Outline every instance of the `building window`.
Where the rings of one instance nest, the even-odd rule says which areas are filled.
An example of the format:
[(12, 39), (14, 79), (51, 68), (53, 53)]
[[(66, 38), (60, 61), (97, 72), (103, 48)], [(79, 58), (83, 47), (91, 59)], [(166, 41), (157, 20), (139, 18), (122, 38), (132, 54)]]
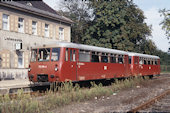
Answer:
[(3, 30), (9, 30), (9, 15), (3, 14)]
[(49, 37), (49, 25), (47, 24), (45, 24), (45, 37)]
[(23, 52), (19, 52), (21, 51), (17, 52), (18, 56), (18, 68), (24, 68), (24, 64), (23, 57), (24, 59)]
[(37, 22), (33, 21), (32, 22), (32, 33), (33, 35), (37, 35)]
[(18, 32), (24, 33), (24, 19), (22, 18), (18, 18)]
[(64, 28), (60, 27), (59, 28), (59, 40), (64, 40)]

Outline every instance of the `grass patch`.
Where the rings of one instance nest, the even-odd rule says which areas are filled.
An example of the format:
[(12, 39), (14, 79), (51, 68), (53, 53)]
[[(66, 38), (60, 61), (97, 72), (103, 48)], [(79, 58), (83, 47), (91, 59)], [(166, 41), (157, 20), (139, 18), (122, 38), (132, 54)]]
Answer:
[[(5, 95), (4, 97), (0, 96), (0, 113), (46, 113), (50, 112), (51, 110), (61, 106), (67, 105), (73, 102), (81, 102), (86, 100), (90, 100), (95, 98), (99, 98), (103, 96), (108, 96), (113, 94), (113, 93), (123, 89), (133, 87), (139, 84), (145, 80), (141, 77), (132, 77), (134, 78), (130, 78), (122, 80), (118, 80), (116, 79), (114, 83), (113, 83), (109, 86), (104, 86), (100, 83), (101, 84), (97, 85), (93, 82), (91, 82), (91, 87), (89, 88), (80, 88), (80, 86), (78, 84), (74, 85), (70, 82), (62, 83), (62, 85), (60, 86), (53, 86), (54, 91), (50, 90), (46, 92), (45, 96), (44, 96), (40, 99), (33, 97), (32, 98), (30, 94), (24, 94), (22, 90), (20, 91), (18, 91), (18, 95), (15, 99), (11, 99), (10, 100), (9, 95)], [(149, 79), (147, 78), (145, 77), (145, 79)]]

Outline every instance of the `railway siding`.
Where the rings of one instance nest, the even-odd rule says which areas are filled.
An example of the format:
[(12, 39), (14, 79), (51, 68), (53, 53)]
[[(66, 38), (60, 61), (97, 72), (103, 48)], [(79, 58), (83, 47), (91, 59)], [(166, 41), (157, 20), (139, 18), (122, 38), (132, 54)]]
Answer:
[(139, 112), (170, 112), (170, 90), (169, 90), (165, 92), (164, 92), (160, 95), (159, 96), (154, 98), (155, 99), (151, 99), (155, 102), (151, 104), (149, 104), (151, 105), (146, 108), (142, 110), (139, 110)]
[[(167, 99), (170, 103), (170, 89), (165, 91), (164, 92), (150, 100), (146, 102), (141, 105), (140, 105), (137, 107), (129, 111), (130, 112), (135, 112), (135, 113), (139, 111), (140, 110), (148, 108), (152, 107), (150, 108), (153, 108), (148, 111), (150, 112), (161, 112), (163, 110), (165, 113), (166, 109), (165, 111), (164, 106), (166, 106), (167, 102), (166, 103)], [(170, 106), (168, 106), (169, 108), (169, 112), (170, 110)], [(157, 111), (152, 111), (152, 109), (155, 110)], [(161, 99), (164, 98), (165, 98), (165, 100)], [(154, 106), (151, 105), (155, 104), (154, 105)], [(156, 109), (157, 108), (159, 109)]]

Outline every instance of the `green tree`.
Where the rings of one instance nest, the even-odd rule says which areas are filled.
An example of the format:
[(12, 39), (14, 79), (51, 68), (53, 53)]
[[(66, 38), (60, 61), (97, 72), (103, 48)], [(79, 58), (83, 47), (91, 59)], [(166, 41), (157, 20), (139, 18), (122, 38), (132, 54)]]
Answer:
[(140, 46), (141, 46), (146, 39), (146, 35), (147, 36), (151, 35), (150, 27), (145, 24), (144, 21), (145, 17), (144, 17), (143, 13), (132, 1), (122, 0), (113, 0), (109, 1), (102, 0), (98, 1), (93, 1), (92, 4), (93, 8), (94, 20), (89, 23), (89, 28), (87, 29), (86, 30), (85, 34), (82, 39), (85, 44), (100, 46), (110, 48), (118, 49), (128, 51), (132, 51), (137, 50), (135, 51), (140, 51), (142, 50)]
[(163, 10), (158, 11), (162, 14), (160, 15), (164, 17), (164, 18), (162, 22), (161, 21), (162, 29), (166, 31), (167, 38), (169, 39), (170, 37), (170, 10), (163, 9)]
[(75, 43), (83, 43), (80, 41), (82, 41), (81, 39), (83, 36), (88, 24), (87, 24), (89, 20), (93, 17), (92, 16), (89, 12), (91, 12), (91, 10), (92, 10), (90, 5), (88, 1), (74, 0), (63, 0), (60, 4), (60, 9), (62, 10), (58, 11), (60, 14), (65, 16), (69, 18), (74, 22), (71, 27), (71, 41)]

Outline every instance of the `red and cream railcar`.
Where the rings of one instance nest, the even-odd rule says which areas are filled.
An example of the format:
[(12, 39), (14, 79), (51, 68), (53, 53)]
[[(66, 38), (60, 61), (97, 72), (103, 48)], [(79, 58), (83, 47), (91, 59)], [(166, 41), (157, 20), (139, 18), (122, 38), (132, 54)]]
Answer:
[(61, 43), (61, 42), (53, 45), (36, 48), (32, 49), (30, 68), (28, 74), (30, 81), (37, 82), (52, 82), (59, 81), (59, 82), (66, 81), (82, 81), (87, 80), (106, 79), (124, 77), (126, 77), (130, 76), (130, 68), (128, 62), (128, 53), (124, 51), (117, 50), (98, 47), (86, 45), (70, 43)]
[(129, 63), (132, 76), (133, 75), (139, 75), (143, 76), (148, 75), (159, 75), (160, 73), (160, 58), (157, 56), (149, 55), (145, 54), (135, 53), (130, 52), (128, 53), (129, 57)]

